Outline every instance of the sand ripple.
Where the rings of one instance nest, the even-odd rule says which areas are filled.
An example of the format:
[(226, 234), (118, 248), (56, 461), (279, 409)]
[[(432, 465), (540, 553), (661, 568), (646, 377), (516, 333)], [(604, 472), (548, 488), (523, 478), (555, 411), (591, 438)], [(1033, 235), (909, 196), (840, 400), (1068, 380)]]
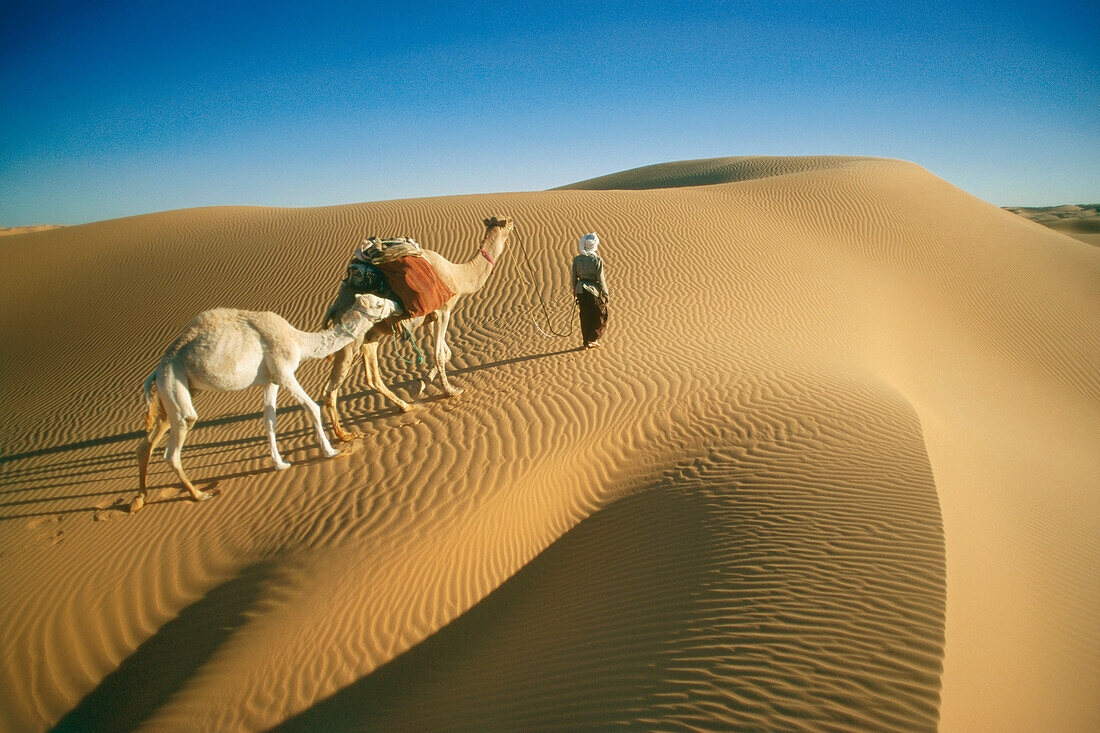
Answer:
[[(14, 236), (3, 243), (12, 263), (0, 299), (0, 336), (22, 356), (0, 360), (0, 590), (0, 640), (9, 654), (0, 672), (0, 729), (365, 729), (819, 729), (932, 730), (972, 681), (950, 665), (970, 658), (968, 607), (981, 607), (964, 582), (973, 534), (957, 532), (968, 502), (993, 495), (992, 452), (966, 466), (944, 445), (1030, 426), (1036, 445), (1086, 475), (1096, 461), (1085, 447), (1100, 405), (1096, 311), (1100, 266), (1094, 251), (972, 198), (910, 163), (825, 157), (718, 159), (631, 171), (553, 191), (405, 200), (312, 209), (216, 208), (179, 211)], [(204, 395), (184, 461), (200, 487), (217, 484), (223, 495), (199, 506), (180, 500), (175, 475), (156, 459), (150, 476), (159, 496), (136, 517), (120, 510), (135, 491), (141, 383), (175, 333), (198, 311), (215, 305), (276, 310), (303, 329), (317, 326), (353, 244), (365, 234), (409, 235), (458, 262), (474, 255), (483, 217), (499, 212), (516, 218), (517, 234), (486, 287), (460, 307), (453, 322), (451, 375), (467, 392), (451, 400), (430, 391), (409, 414), (396, 413), (354, 371), (341, 403), (348, 421), (367, 436), (333, 460), (322, 460), (300, 409), (287, 402), (279, 417), (281, 449), (294, 468), (272, 472), (259, 418), (260, 394)], [(1100, 568), (1083, 482), (1059, 475), (1061, 503), (1027, 515), (1035, 553), (1023, 578), (1059, 594), (1036, 638), (1064, 652), (1072, 667), (1097, 644), (1088, 622), (1097, 594), (1075, 581)], [(604, 350), (587, 353), (535, 329), (569, 330), (572, 313), (566, 276), (577, 235), (599, 231), (610, 274), (612, 323)], [(408, 393), (426, 370), (388, 343), (382, 364), (397, 392)], [(1092, 682), (1084, 673), (1050, 702), (1084, 721), (1078, 701)], [(327, 365), (311, 363), (298, 372), (308, 392), (319, 394)], [(1001, 487), (1023, 508), (1042, 504), (1011, 477)], [(64, 269), (41, 254), (71, 251)]]

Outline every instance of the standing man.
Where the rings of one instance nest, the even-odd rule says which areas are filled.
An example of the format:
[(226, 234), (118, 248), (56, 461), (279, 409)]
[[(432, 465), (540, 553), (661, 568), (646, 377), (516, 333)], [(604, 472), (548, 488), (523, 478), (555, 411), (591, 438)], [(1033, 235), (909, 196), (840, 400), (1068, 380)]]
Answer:
[(609, 294), (606, 282), (604, 263), (602, 259), (597, 253), (599, 238), (595, 233), (588, 233), (581, 238), (579, 244), (579, 254), (574, 257), (572, 267), (572, 279), (575, 297), (578, 304), (581, 329), (585, 349), (597, 348), (601, 345), (598, 339), (603, 335), (607, 321), (607, 303)]

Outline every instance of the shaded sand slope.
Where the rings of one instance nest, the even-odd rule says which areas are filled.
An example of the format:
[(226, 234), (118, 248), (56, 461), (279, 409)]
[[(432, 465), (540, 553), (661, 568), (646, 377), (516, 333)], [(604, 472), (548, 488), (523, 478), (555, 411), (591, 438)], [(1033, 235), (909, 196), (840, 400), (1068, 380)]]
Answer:
[[(0, 308), (0, 497), (1, 727), (7, 730), (260, 729), (560, 728), (574, 726), (919, 729), (1071, 729), (1095, 721), (1097, 570), (1098, 259), (1096, 250), (976, 200), (913, 165), (885, 159), (739, 159), (737, 175), (709, 181), (721, 161), (698, 161), (632, 175), (636, 190), (573, 190), (397, 201), (314, 209), (214, 208), (169, 212), (12, 237)], [(281, 446), (293, 469), (271, 472), (259, 422), (260, 394), (203, 395), (184, 460), (201, 487), (217, 480), (223, 496), (200, 506), (177, 500), (176, 479), (160, 460), (151, 467), (162, 496), (133, 518), (111, 507), (134, 494), (141, 383), (169, 340), (197, 311), (217, 305), (277, 310), (299, 326), (317, 324), (353, 244), (364, 233), (410, 235), (457, 261), (474, 255), (483, 215), (511, 214), (519, 228), (489, 285), (459, 308), (452, 326), (453, 372), (462, 397), (423, 400), (411, 414), (396, 414), (354, 374), (342, 406), (364, 437), (335, 460), (320, 460), (300, 409), (281, 411)], [(534, 282), (548, 298), (555, 328), (570, 315), (565, 277), (577, 234), (599, 231), (610, 271), (613, 321), (605, 349), (586, 354), (534, 330)], [(384, 346), (384, 366), (400, 391), (422, 372)], [(298, 374), (309, 392), (320, 393), (325, 365), (307, 365)]]

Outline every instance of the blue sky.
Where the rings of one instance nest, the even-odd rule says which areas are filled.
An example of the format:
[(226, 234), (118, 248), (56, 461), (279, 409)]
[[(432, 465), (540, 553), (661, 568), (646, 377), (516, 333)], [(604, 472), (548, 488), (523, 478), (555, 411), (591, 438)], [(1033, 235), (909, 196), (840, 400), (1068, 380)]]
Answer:
[(201, 2), (104, 1), (85, 3), (2, 1), (0, 15), (0, 225), (71, 224), (185, 207), (212, 205), (312, 206), (420, 196), (544, 189), (641, 165), (685, 159), (741, 155), (851, 154), (906, 158), (993, 204), (1036, 205), (1100, 201), (1100, 3), (932, 2), (905, 4), (849, 2), (532, 2), (529, 7), (497, 2)]

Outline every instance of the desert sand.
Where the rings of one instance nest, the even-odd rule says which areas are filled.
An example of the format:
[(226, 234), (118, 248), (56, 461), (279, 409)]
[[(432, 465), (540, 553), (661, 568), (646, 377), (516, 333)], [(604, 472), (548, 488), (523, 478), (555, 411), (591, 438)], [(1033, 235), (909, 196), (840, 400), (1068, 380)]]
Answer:
[[(1100, 491), (1100, 249), (977, 199), (914, 164), (885, 158), (750, 158), (689, 161), (637, 169), (550, 191), (401, 200), (307, 209), (222, 207), (183, 210), (5, 236), (0, 312), (0, 636), (0, 730), (483, 730), (642, 729), (1068, 731), (1100, 730)], [(150, 505), (131, 516), (144, 407), (139, 388), (169, 342), (197, 312), (216, 306), (277, 311), (301, 329), (317, 328), (354, 244), (367, 234), (410, 236), (458, 262), (476, 256), (484, 216), (511, 215), (518, 227), (486, 288), (459, 305), (451, 327), (453, 399), (432, 388), (409, 414), (396, 412), (354, 371), (340, 404), (346, 423), (365, 434), (334, 459), (323, 459), (301, 410), (283, 398), (278, 440), (291, 469), (273, 471), (263, 432), (259, 390), (196, 397), (200, 421), (183, 454), (190, 477), (222, 495), (198, 505), (184, 499), (174, 472), (155, 454)], [(612, 295), (604, 349), (579, 352), (580, 336), (545, 337), (534, 324), (568, 331), (571, 306), (566, 279), (578, 236), (598, 231)], [(380, 354), (391, 385), (404, 397), (426, 369), (389, 343)], [(328, 365), (314, 362), (297, 373), (309, 393), (320, 396)]]
[(1005, 207), (1010, 211), (1081, 241), (1100, 246), (1100, 204), (1088, 204), (1076, 205), (1068, 205), (1041, 207)]
[(58, 225), (30, 225), (32, 226), (14, 227), (0, 227), (0, 237), (10, 236), (28, 233), (38, 232), (58, 228)]

